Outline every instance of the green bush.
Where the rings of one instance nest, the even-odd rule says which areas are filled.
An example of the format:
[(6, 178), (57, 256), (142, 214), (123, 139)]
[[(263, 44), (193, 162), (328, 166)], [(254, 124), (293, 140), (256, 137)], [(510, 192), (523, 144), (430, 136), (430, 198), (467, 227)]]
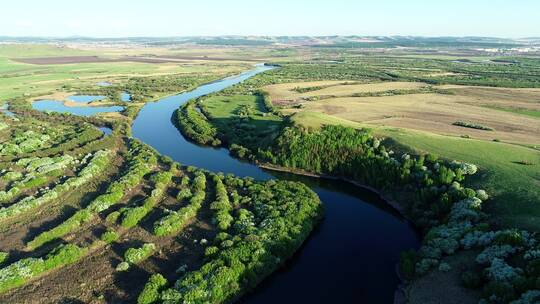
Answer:
[(153, 232), (155, 235), (160, 236), (170, 235), (174, 233), (177, 233), (182, 229), (194, 218), (201, 207), (206, 195), (205, 191), (206, 189), (206, 179), (205, 174), (198, 171), (195, 175), (192, 186), (194, 193), (190, 199), (188, 205), (179, 209), (178, 211), (172, 211), (168, 214), (154, 223)]
[(124, 258), (127, 263), (132, 264), (137, 264), (145, 260), (149, 257), (155, 252), (156, 248), (155, 244), (151, 243), (145, 243), (142, 247), (138, 248), (129, 248), (124, 254)]
[(230, 226), (233, 221), (233, 218), (230, 214), (232, 207), (229, 200), (227, 190), (221, 179), (218, 175), (214, 175), (213, 179), (215, 184), (216, 194), (216, 200), (209, 207), (216, 212), (215, 218), (219, 229), (223, 230), (227, 230)]
[(489, 131), (493, 131), (493, 128), (489, 127), (474, 123), (461, 121), (457, 121), (453, 123), (453, 125), (470, 128), (476, 129)]
[(188, 102), (179, 109), (175, 111), (175, 122), (180, 131), (189, 138), (200, 144), (217, 146), (222, 143), (217, 138), (217, 130), (207, 121), (205, 117), (196, 110), (196, 106), (194, 102)]
[(119, 239), (119, 235), (116, 232), (112, 230), (109, 230), (105, 232), (100, 236), (100, 240), (106, 243), (110, 243), (114, 242)]
[(41, 233), (28, 243), (28, 248), (33, 249), (39, 247), (45, 243), (65, 235), (78, 229), (84, 223), (88, 222), (94, 218), (97, 213), (104, 211), (120, 201), (126, 192), (140, 183), (144, 175), (148, 174), (157, 163), (157, 159), (154, 150), (136, 140), (132, 139), (130, 142), (129, 152), (126, 158), (128, 165), (121, 177), (109, 185), (105, 193), (100, 195), (96, 198), (84, 209), (80, 210), (64, 222), (50, 230)]
[[(176, 282), (173, 288), (165, 290), (161, 293), (161, 300), (166, 302), (183, 303), (226, 303), (238, 298), (242, 293), (252, 288), (273, 271), (280, 266), (281, 262), (292, 255), (301, 245), (320, 218), (322, 210), (318, 196), (303, 184), (291, 182), (278, 182), (273, 181), (265, 183), (254, 183), (249, 186), (248, 193), (254, 205), (253, 212), (246, 210), (238, 213), (235, 229), (238, 223), (238, 231), (245, 231), (249, 230), (249, 234), (238, 232), (231, 241), (228, 234), (224, 232), (219, 233), (214, 242), (228, 243), (227, 247), (222, 244), (222, 249), (212, 246), (206, 249), (208, 260), (203, 266), (198, 269), (187, 273)], [(251, 230), (245, 227), (251, 226), (255, 218), (267, 223)]]
[(7, 261), (9, 257), (9, 253), (5, 252), (1, 252), (0, 250), (0, 265), (1, 265), (6, 261)]
[(166, 287), (168, 283), (166, 279), (162, 275), (158, 273), (151, 276), (148, 281), (145, 285), (143, 291), (139, 295), (137, 301), (138, 304), (150, 304), (159, 303), (160, 298), (159, 296), (161, 291)]
[(130, 268), (130, 264), (124, 261), (124, 262), (119, 263), (115, 269), (116, 271), (120, 271), (121, 272), (126, 271)]
[(409, 250), (411, 251), (406, 251), (401, 253), (400, 256), (400, 265), (399, 263), (401, 273), (408, 279), (412, 279), (414, 277), (415, 273), (415, 266), (418, 260), (417, 253), (413, 250)]
[(22, 285), (28, 281), (50, 270), (58, 268), (62, 266), (74, 263), (86, 254), (87, 250), (71, 244), (65, 244), (57, 247), (43, 258), (27, 258), (20, 260), (0, 269), (0, 294), (6, 291)]

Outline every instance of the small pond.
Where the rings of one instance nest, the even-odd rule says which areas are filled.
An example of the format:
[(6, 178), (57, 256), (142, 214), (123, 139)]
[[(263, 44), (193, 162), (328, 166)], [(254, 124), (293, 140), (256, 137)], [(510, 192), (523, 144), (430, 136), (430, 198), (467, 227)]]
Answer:
[(80, 116), (90, 116), (99, 113), (116, 112), (121, 112), (124, 108), (120, 106), (114, 106), (78, 107), (68, 107), (63, 104), (63, 102), (55, 100), (40, 100), (32, 103), (32, 107), (37, 110), (42, 111), (50, 111), (64, 113), (68, 113)]
[(14, 113), (8, 110), (9, 106), (7, 103), (6, 104), (0, 105), (0, 112), (6, 114), (7, 116), (14, 117), (15, 115)]
[(124, 92), (122, 93), (121, 94), (121, 100), (125, 102), (127, 102), (131, 101), (131, 95), (129, 93), (125, 92)]
[(106, 97), (107, 96), (97, 95), (73, 95), (68, 97), (69, 100), (74, 102), (81, 103), (87, 103), (99, 100), (105, 99)]
[(111, 128), (107, 127), (99, 127), (99, 131), (100, 130), (105, 134), (103, 135), (107, 136), (113, 133), (112, 132), (113, 130)]

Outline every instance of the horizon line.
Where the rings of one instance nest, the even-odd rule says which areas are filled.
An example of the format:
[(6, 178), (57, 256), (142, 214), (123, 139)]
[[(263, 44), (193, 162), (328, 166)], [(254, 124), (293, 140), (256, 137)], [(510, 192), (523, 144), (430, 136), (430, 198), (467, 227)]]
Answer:
[(233, 34), (211, 35), (170, 35), (160, 36), (148, 35), (134, 36), (130, 35), (126, 36), (101, 36), (79, 35), (74, 35), (58, 36), (54, 35), (50, 36), (44, 35), (6, 35), (0, 34), (0, 38), (37, 38), (60, 39), (78, 38), (101, 39), (111, 39), (134, 38), (183, 38), (206, 37), (267, 37), (271, 38), (284, 37), (311, 37), (315, 38), (322, 37), (358, 37), (363, 38), (386, 37), (401, 37), (424, 38), (485, 38), (508, 39), (540, 39), (540, 36), (511, 37), (497, 36), (473, 35), (415, 35), (411, 34), (407, 35), (372, 35), (350, 34), (317, 35), (265, 35), (251, 34), (247, 35), (243, 34)]

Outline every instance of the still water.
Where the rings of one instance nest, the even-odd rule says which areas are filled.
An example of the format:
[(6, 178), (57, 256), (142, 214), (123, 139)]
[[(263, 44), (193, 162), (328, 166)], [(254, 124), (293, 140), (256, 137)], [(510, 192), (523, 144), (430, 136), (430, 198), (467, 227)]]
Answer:
[(68, 107), (63, 104), (63, 102), (55, 100), (39, 100), (32, 103), (32, 107), (37, 110), (42, 111), (50, 111), (64, 113), (69, 113), (81, 116), (89, 116), (94, 115), (98, 113), (113, 112), (121, 112), (124, 108), (120, 106), (114, 106), (76, 107)]

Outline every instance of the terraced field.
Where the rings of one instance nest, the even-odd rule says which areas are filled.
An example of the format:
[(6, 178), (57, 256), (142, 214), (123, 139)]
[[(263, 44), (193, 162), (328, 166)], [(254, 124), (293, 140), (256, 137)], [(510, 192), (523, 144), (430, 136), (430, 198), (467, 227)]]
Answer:
[(107, 136), (84, 119), (74, 118), (72, 123), (60, 123), (54, 118), (62, 115), (45, 115), (40, 119), (19, 114), (13, 119), (1, 114), (0, 143), (0, 302), (30, 302), (93, 301), (150, 303), (161, 296), (195, 302), (221, 302), (236, 299), (272, 272), (300, 246), (321, 216), (320, 199), (308, 188), (300, 183), (271, 181), (261, 183), (249, 178), (240, 178), (183, 166), (159, 155), (149, 147), (129, 137), (124, 137), (115, 132)]

